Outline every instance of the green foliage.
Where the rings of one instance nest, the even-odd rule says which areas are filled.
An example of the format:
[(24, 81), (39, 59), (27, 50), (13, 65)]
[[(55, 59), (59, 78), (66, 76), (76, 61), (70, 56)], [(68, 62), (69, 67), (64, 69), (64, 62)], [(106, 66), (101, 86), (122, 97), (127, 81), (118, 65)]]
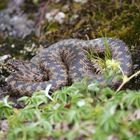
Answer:
[(4, 97), (6, 98), (3, 98), (2, 102), (0, 99), (0, 119), (10, 116), (13, 112), (12, 105), (11, 107), (12, 103), (10, 102), (8, 102), (8, 96)]
[[(15, 109), (8, 105), (7, 101), (5, 106), (5, 101), (1, 102), (0, 106), (1, 110), (8, 121), (9, 129), (6, 133), (8, 140), (37, 140), (43, 138), (51, 138), (58, 139), (65, 138), (69, 140), (81, 138), (88, 139), (92, 139), (99, 140), (106, 139), (112, 136), (114, 136), (120, 139), (128, 139), (133, 140), (137, 139), (140, 135), (139, 131), (140, 127), (139, 123), (139, 119), (130, 120), (129, 117), (132, 112), (140, 108), (140, 91), (133, 91), (129, 90), (125, 91), (120, 91), (116, 94), (114, 90), (113, 90), (108, 87), (101, 89), (98, 83), (92, 83), (89, 85), (85, 79), (83, 81), (76, 83), (69, 87), (65, 87), (61, 90), (54, 92), (51, 98), (48, 95), (48, 90), (34, 93), (32, 97), (23, 97), (18, 101), (23, 102), (27, 105), (22, 109)], [(9, 107), (9, 110), (5, 110), (3, 106)]]

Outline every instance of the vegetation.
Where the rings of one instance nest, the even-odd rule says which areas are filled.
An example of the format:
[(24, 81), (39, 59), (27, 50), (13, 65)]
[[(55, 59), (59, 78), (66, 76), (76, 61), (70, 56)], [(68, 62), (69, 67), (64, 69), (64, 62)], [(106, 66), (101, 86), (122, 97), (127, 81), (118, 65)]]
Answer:
[(5, 100), (0, 102), (0, 109), (1, 107), (0, 117), (2, 118), (6, 117), (9, 125), (9, 130), (5, 133), (9, 140), (38, 140), (42, 138), (48, 137), (56, 139), (60, 139), (65, 138), (70, 140), (83, 138), (88, 139), (93, 139), (97, 140), (108, 139), (112, 136), (121, 139), (134, 140), (138, 140), (140, 136), (139, 129), (140, 131), (140, 124), (139, 119), (135, 118), (134, 112), (140, 108), (140, 92), (132, 91), (129, 90), (125, 91), (119, 91), (116, 95), (115, 91), (114, 91), (107, 87), (103, 89), (99, 89), (98, 83), (93, 83), (89, 85), (85, 81), (79, 82), (81, 83), (76, 83), (70, 87), (64, 88), (63, 90), (55, 92), (50, 98), (47, 91), (43, 92), (36, 93), (31, 97), (23, 97), (19, 100), (26, 104), (25, 108), (21, 109), (15, 109)]

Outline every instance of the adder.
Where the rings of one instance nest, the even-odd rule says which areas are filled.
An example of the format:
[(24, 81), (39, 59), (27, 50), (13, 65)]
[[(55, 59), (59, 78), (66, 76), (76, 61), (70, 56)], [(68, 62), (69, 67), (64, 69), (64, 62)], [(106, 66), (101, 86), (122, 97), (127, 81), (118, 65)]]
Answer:
[[(32, 95), (33, 91), (44, 90), (51, 83), (51, 90), (54, 91), (60, 88), (69, 84), (69, 82), (72, 83), (79, 81), (85, 77), (89, 77), (89, 83), (96, 80), (102, 84), (106, 83), (104, 77), (102, 74), (98, 74), (93, 71), (94, 65), (87, 56), (86, 52), (90, 49), (97, 53), (104, 53), (106, 47), (104, 38), (96, 38), (98, 39), (86, 40), (74, 39), (70, 39), (62, 40), (58, 42), (51, 45), (47, 48), (42, 49), (37, 55), (32, 58), (29, 62), (17, 60), (8, 60), (8, 64), (14, 71), (8, 76), (6, 81), (9, 88), (13, 93), (21, 95)], [(118, 39), (112, 38), (106, 38), (106, 42), (108, 45), (111, 52), (112, 58), (120, 63), (120, 66), (123, 71), (125, 75), (129, 75), (131, 73), (132, 63), (131, 55), (129, 50), (126, 44), (122, 41)], [(113, 80), (110, 84), (114, 86), (118, 81)]]

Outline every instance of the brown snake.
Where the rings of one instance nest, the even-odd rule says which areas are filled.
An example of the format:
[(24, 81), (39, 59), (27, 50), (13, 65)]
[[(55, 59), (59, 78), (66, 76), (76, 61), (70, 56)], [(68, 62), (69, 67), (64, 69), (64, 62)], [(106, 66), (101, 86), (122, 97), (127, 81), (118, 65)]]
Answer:
[[(8, 76), (6, 81), (8, 86), (10, 90), (17, 94), (24, 95), (30, 95), (35, 91), (39, 90), (43, 90), (50, 84), (52, 85), (51, 88), (52, 91), (56, 90), (64, 86), (68, 85), (69, 81), (72, 83), (79, 81), (85, 77), (89, 77), (90, 81), (96, 80), (100, 82), (102, 85), (105, 81), (104, 78), (102, 74), (97, 74), (92, 71), (94, 67), (91, 62), (88, 58), (86, 52), (87, 50), (91, 49), (97, 52), (98, 53), (103, 53), (105, 52), (105, 48), (104, 39), (102, 38), (96, 38), (98, 39), (89, 40), (69, 39), (60, 41), (54, 44), (53, 44), (47, 48), (41, 50), (37, 55), (32, 58), (30, 62), (26, 62), (18, 60), (9, 60), (8, 63), (15, 71), (10, 74), (10, 76)], [(132, 65), (131, 55), (126, 44), (122, 41), (118, 39), (108, 38), (106, 38), (106, 41), (109, 46), (111, 52), (112, 58), (118, 61), (125, 75), (129, 75), (131, 71)], [(116, 83), (115, 81), (110, 84), (115, 85)]]

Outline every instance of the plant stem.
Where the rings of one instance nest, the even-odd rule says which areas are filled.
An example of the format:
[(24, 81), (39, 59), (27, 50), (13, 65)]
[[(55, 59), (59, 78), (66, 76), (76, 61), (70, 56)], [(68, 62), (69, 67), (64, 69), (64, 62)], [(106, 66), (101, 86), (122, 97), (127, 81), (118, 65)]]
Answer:
[(127, 80), (123, 80), (123, 82), (122, 83), (116, 91), (115, 93), (118, 93), (116, 92), (120, 91), (121, 88), (129, 81), (133, 78), (139, 75), (140, 74), (140, 70), (138, 70), (138, 71), (129, 77), (127, 77)]

